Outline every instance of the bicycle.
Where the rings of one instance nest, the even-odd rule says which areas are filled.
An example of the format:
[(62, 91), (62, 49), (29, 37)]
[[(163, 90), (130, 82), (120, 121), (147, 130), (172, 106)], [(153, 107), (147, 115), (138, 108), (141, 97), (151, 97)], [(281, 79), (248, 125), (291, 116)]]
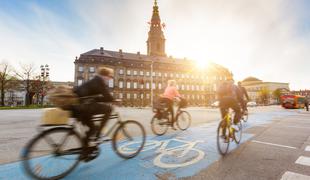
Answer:
[(233, 112), (228, 110), (228, 111), (224, 117), (221, 121), (218, 126), (217, 133), (217, 148), (221, 155), (226, 155), (227, 151), (228, 152), (230, 141), (235, 141), (236, 144), (239, 144), (241, 140), (242, 136), (242, 125), (240, 120), (238, 124), (237, 123), (238, 129), (235, 129), (231, 127), (232, 120), (234, 116), (233, 117)]
[(171, 114), (168, 110), (165, 103), (161, 103), (156, 107), (153, 109), (154, 115), (152, 118), (151, 123), (151, 128), (153, 133), (160, 136), (166, 133), (168, 129), (169, 126), (173, 128), (174, 123), (176, 123), (177, 127), (181, 130), (185, 130), (189, 128), (191, 124), (191, 115), (186, 111), (182, 109), (186, 107), (186, 101), (185, 99), (181, 99), (181, 101), (180, 101), (177, 109), (175, 118), (175, 122), (174, 122), (172, 122), (171, 118)]
[(243, 111), (242, 112), (241, 120), (244, 120), (242, 121), (247, 122), (249, 116), (248, 111), (247, 109)]
[[(76, 168), (80, 161), (88, 162), (98, 157), (100, 152), (98, 146), (103, 143), (111, 140), (113, 149), (117, 155), (125, 159), (133, 158), (141, 151), (144, 146), (146, 135), (144, 128), (140, 123), (134, 120), (130, 120), (122, 121), (119, 114), (117, 112), (109, 116), (109, 119), (117, 119), (116, 123), (103, 135), (101, 128), (96, 139), (94, 148), (83, 145), (85, 138), (86, 127), (75, 120), (70, 123), (72, 124), (53, 125), (49, 129), (50, 125), (43, 125), (39, 126), (39, 134), (37, 135), (26, 144), (21, 157), (23, 161), (22, 164), (27, 174), (33, 178), (41, 180), (51, 180), (63, 178)], [(118, 149), (123, 145), (137, 140), (141, 142), (134, 147), (131, 147), (132, 151), (126, 153)], [(91, 119), (96, 123), (100, 123), (103, 116), (101, 115), (96, 115)], [(110, 135), (112, 133), (112, 139), (103, 139)]]

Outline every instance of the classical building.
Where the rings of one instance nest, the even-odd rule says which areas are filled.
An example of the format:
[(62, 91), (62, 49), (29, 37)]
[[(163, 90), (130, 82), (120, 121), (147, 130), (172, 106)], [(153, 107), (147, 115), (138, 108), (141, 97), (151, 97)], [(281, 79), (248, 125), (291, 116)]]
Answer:
[(204, 105), (212, 103), (215, 99), (215, 92), (219, 84), (228, 77), (232, 77), (232, 73), (227, 69), (219, 65), (213, 63), (209, 63), (209, 67), (203, 70), (198, 70), (194, 62), (185, 58), (181, 59), (166, 56), (165, 48), (165, 39), (159, 14), (157, 2), (155, 1), (153, 8), (153, 12), (150, 24), (150, 29), (148, 33), (147, 46), (147, 54), (143, 54), (139, 52), (135, 53), (124, 52), (120, 49), (116, 51), (105, 50), (102, 46), (98, 49), (94, 49), (82, 54), (74, 60), (75, 68), (75, 85), (80, 85), (84, 82), (94, 77), (97, 67), (104, 66), (114, 69), (114, 79), (109, 82), (109, 86), (115, 98), (123, 99), (124, 106), (147, 106), (160, 94), (161, 94), (166, 86), (169, 79), (176, 79), (180, 93), (189, 100), (189, 105)]
[(261, 94), (262, 90), (266, 90), (269, 94), (269, 102), (275, 101), (275, 97), (273, 96), (273, 92), (276, 90), (280, 90), (281, 94), (287, 94), (289, 91), (289, 83), (273, 82), (264, 82), (261, 80), (254, 77), (247, 77), (249, 78), (245, 78), (241, 83), (246, 89), (251, 100), (254, 101), (259, 102), (260, 100), (260, 92)]

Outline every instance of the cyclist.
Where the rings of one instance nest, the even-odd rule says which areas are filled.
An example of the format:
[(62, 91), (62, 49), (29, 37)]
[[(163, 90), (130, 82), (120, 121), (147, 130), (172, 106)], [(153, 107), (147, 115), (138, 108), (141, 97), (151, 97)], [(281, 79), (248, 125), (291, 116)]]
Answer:
[(174, 117), (173, 102), (174, 98), (181, 98), (181, 96), (177, 89), (176, 85), (176, 81), (174, 80), (169, 80), (167, 84), (168, 84), (164, 92), (160, 97), (160, 102), (161, 102), (165, 103), (171, 115), (171, 120), (172, 128), (175, 122)]
[[(86, 136), (84, 143), (84, 147), (89, 147), (89, 143), (91, 138), (91, 136), (98, 137), (100, 129), (105, 125), (112, 111), (112, 106), (100, 102), (109, 102), (113, 101), (113, 97), (110, 93), (108, 87), (108, 82), (113, 76), (113, 69), (102, 67), (98, 69), (96, 76), (92, 79), (81, 85), (75, 88), (74, 91), (79, 97), (97, 96), (91, 100), (86, 100), (86, 102), (82, 102), (78, 105), (72, 107), (73, 115), (75, 117), (90, 129), (87, 131)], [(96, 127), (94, 123), (91, 119), (94, 114), (105, 114), (99, 127)]]
[[(250, 99), (248, 95), (247, 90), (242, 86), (240, 81), (238, 82), (238, 86), (240, 93), (240, 97), (239, 101), (242, 109), (242, 113), (248, 112), (247, 111), (247, 103)], [(246, 100), (244, 98), (245, 96)]]
[(222, 118), (224, 118), (229, 108), (233, 109), (233, 110), (235, 113), (232, 127), (235, 129), (237, 129), (237, 127), (235, 125), (240, 121), (241, 115), (241, 109), (239, 103), (241, 92), (240, 94), (239, 88), (232, 82), (234, 82), (232, 78), (228, 78), (227, 80), (220, 85), (217, 93), (218, 95), (219, 102), (219, 106)]

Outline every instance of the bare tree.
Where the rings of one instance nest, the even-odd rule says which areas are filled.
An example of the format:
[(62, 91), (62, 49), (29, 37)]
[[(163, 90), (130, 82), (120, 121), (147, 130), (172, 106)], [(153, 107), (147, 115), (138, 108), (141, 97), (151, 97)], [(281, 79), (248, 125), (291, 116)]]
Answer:
[(1, 100), (1, 106), (4, 106), (5, 104), (4, 100), (5, 98), (5, 93), (8, 89), (12, 89), (15, 85), (17, 86), (16, 76), (15, 78), (12, 74), (13, 69), (12, 68), (9, 64), (8, 62), (2, 61), (0, 64), (0, 82)]
[(35, 93), (33, 92), (32, 91), (31, 85), (33, 80), (34, 80), (35, 74), (35, 65), (33, 64), (20, 64), (20, 72), (15, 71), (16, 75), (24, 82), (25, 86), (26, 93), (25, 98), (25, 102), (26, 106), (30, 105), (32, 102), (32, 98)]

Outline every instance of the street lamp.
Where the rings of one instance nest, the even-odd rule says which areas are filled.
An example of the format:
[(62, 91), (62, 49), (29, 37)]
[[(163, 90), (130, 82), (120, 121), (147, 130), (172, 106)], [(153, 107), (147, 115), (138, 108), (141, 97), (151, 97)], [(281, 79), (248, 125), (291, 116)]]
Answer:
[(41, 92), (42, 90), (41, 95), (41, 104), (43, 107), (44, 92), (44, 90), (45, 82), (48, 81), (49, 77), (49, 70), (50, 70), (48, 65), (46, 64), (47, 65), (41, 65), (40, 67), (41, 69), (41, 73), (40, 77), (42, 78), (42, 87)]

